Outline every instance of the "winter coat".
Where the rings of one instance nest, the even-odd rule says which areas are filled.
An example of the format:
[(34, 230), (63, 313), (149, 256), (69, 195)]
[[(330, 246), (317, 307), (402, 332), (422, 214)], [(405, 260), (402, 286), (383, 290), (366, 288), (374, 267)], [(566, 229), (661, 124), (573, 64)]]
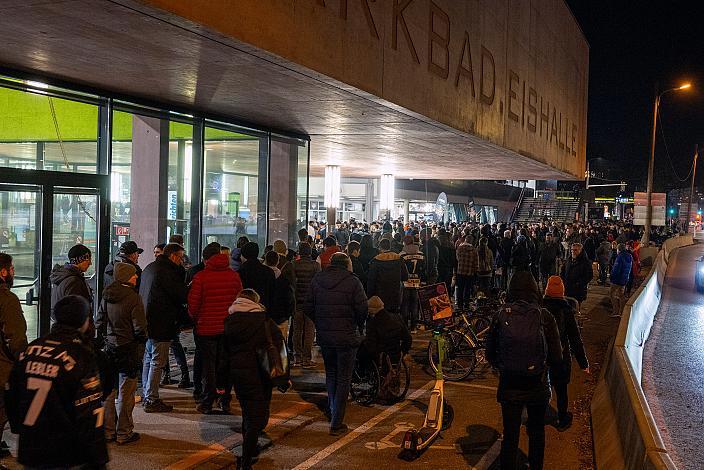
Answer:
[(195, 324), (195, 331), (198, 336), (214, 336), (223, 334), (224, 328), (224, 321), (228, 314), (228, 309), (242, 289), (242, 284), (239, 274), (230, 269), (228, 256), (224, 254), (218, 254), (208, 259), (205, 264), (205, 269), (197, 274), (194, 278), (188, 294), (188, 311)]
[(369, 265), (371, 261), (374, 257), (378, 255), (379, 251), (375, 248), (368, 248), (362, 247), (360, 250), (359, 260), (364, 267), (365, 272), (368, 271)]
[(430, 238), (429, 240), (425, 241), (421, 247), (421, 251), (425, 257), (426, 267), (426, 277), (430, 283), (438, 280), (439, 271), (438, 273), (439, 250), (439, 244), (438, 240), (434, 238)]
[(510, 238), (505, 238), (505, 237), (501, 239), (498, 247), (497, 264), (498, 267), (507, 268), (511, 265), (511, 256), (514, 244), (513, 240)]
[(261, 302), (267, 309), (271, 307), (273, 301), (275, 278), (274, 272), (268, 267), (264, 265), (257, 259), (249, 259), (240, 266), (239, 273), (243, 288), (248, 288), (253, 289), (261, 296)]
[(77, 295), (84, 298), (90, 303), (91, 311), (93, 311), (93, 293), (86, 280), (83, 272), (76, 266), (69, 263), (64, 265), (55, 265), (50, 275), (50, 281), (52, 285), (51, 294), (51, 306), (52, 312), (57, 302), (65, 297), (69, 295)]
[(556, 261), (560, 256), (560, 246), (559, 242), (554, 241), (552, 242), (543, 244), (542, 249), (540, 253), (539, 262), (540, 269), (544, 272), (546, 272), (554, 268)]
[(230, 268), (234, 271), (238, 272), (242, 263), (241, 256), (241, 249), (236, 247), (231, 250), (230, 261)]
[(574, 356), (578, 363), (581, 369), (586, 369), (589, 365), (577, 322), (575, 318), (576, 306), (567, 299), (544, 296), (543, 301), (543, 307), (549, 311), (555, 320), (559, 334), (562, 347), (562, 361), (551, 365), (550, 368), (550, 379), (552, 383), (569, 383), (571, 376), (571, 369), (572, 357)]
[(104, 271), (104, 281), (103, 285), (106, 287), (113, 283), (114, 277), (114, 263), (125, 263), (130, 264), (135, 267), (136, 272), (137, 276), (137, 281), (135, 289), (138, 291), (140, 285), (142, 270), (140, 266), (131, 260), (123, 253), (118, 253), (115, 258), (113, 262), (109, 263), (106, 267)]
[(370, 263), (367, 275), (367, 296), (371, 297), (375, 295), (379, 296), (383, 302), (386, 309), (390, 311), (396, 311), (400, 308), (403, 282), (408, 279), (408, 271), (405, 263), (399, 254), (389, 251), (378, 254)]
[(197, 274), (205, 269), (205, 261), (202, 261), (190, 267), (186, 272), (185, 283), (189, 288), (192, 283), (195, 276)]
[(353, 270), (352, 271), (359, 279), (363, 286), (366, 286), (367, 282), (367, 270), (369, 266), (365, 267), (358, 256), (349, 255), (352, 265)]
[(269, 329), (273, 341), (278, 342), (283, 341), (283, 337), (276, 325), (264, 312), (264, 306), (240, 297), (228, 310), (232, 313), (224, 320), (224, 346), (225, 360), (220, 363), (220, 373), (222, 377), (229, 376), (238, 400), (270, 401), (272, 390), (271, 381), (261, 368), (257, 351), (266, 347), (265, 321), (269, 323)]
[(310, 256), (302, 257), (292, 262), (295, 274), (296, 284), (296, 306), (298, 310), (302, 310), (310, 289), (310, 285), (313, 278), (321, 269), (319, 264), (312, 260)]
[(531, 262), (530, 250), (528, 244), (527, 239), (522, 241), (518, 242), (513, 246), (511, 253), (511, 257), (510, 264), (512, 268), (519, 270), (528, 270), (530, 266)]
[[(0, 281), (0, 341), (3, 341), (0, 345), (0, 386), (4, 387), (8, 380), (10, 373), (15, 362), (19, 356), (27, 347), (27, 339), (26, 335), (27, 327), (25, 318), (18, 298), (9, 288), (6, 283)], [(0, 418), (4, 413), (4, 407), (0, 411)]]
[(590, 261), (596, 261), (596, 255), (597, 243), (594, 237), (588, 236), (585, 240), (583, 246), (583, 250)]
[(611, 256), (611, 243), (607, 241), (602, 241), (596, 251), (596, 258), (599, 264), (608, 264)]
[(448, 240), (447, 244), (442, 244), (439, 246), (438, 267), (438, 274), (440, 278), (450, 281), (457, 266), (457, 260), (456, 251), (452, 244)]
[(628, 282), (629, 278), (632, 274), (632, 269), (633, 259), (631, 253), (626, 250), (624, 250), (617, 254), (611, 271), (610, 280), (611, 284), (622, 286), (625, 286)]
[[(507, 294), (507, 304), (521, 301), (534, 305), (539, 314), (547, 346), (547, 366), (562, 362), (562, 349), (559, 332), (552, 314), (547, 310), (541, 307), (541, 299), (539, 290), (530, 272), (526, 271), (519, 271), (512, 277)], [(502, 402), (534, 403), (549, 401), (551, 394), (548, 372), (549, 366), (542, 373), (533, 376), (519, 375), (501, 371), (497, 393), (497, 401)], [(497, 368), (502, 361), (500, 355), (500, 346), (501, 315), (494, 315), (487, 339), (487, 345), (486, 352), (488, 361)]]
[(477, 258), (478, 262), (477, 269), (477, 275), (484, 277), (491, 276), (493, 272), (494, 268), (494, 256), (491, 250), (488, 246), (484, 247), (480, 244), (479, 248), (477, 250)]
[[(49, 334), (31, 343), (18, 363), (13, 369), (10, 380), (10, 387), (6, 394), (6, 405), (12, 428), (19, 433), (17, 459), (20, 464), (31, 467), (66, 468), (72, 467), (102, 468), (109, 460), (102, 421), (102, 392), (95, 355), (91, 347), (83, 342), (83, 337), (78, 330), (55, 324)], [(38, 393), (35, 386), (28, 386), (28, 379), (37, 380), (46, 385), (48, 393), (33, 425), (25, 424), (28, 411)]]
[(592, 265), (583, 250), (576, 258), (569, 256), (562, 268), (560, 276), (563, 280), (565, 287), (565, 295), (574, 298), (579, 302), (585, 301), (587, 295), (588, 283), (592, 280), (593, 276)]
[(104, 291), (95, 319), (95, 326), (98, 333), (105, 341), (106, 345), (116, 348), (131, 344), (145, 344), (147, 337), (147, 322), (142, 299), (131, 285), (113, 281)]
[(360, 282), (355, 275), (343, 268), (335, 266), (330, 266), (314, 276), (311, 282), (311, 289), (304, 308), (305, 314), (315, 322), (317, 341), (321, 347), (342, 348), (355, 348), (359, 346), (361, 339), (359, 331), (364, 325), (367, 315), (367, 298)]
[[(478, 253), (474, 246), (466, 242), (460, 244), (456, 251), (457, 259), (457, 275), (472, 276), (476, 275), (479, 269), (479, 260)], [(487, 252), (491, 253), (487, 248)]]
[(178, 334), (181, 326), (190, 323), (186, 310), (187, 296), (187, 289), (185, 283), (185, 272), (182, 266), (174, 264), (166, 255), (159, 255), (156, 260), (151, 263), (144, 269), (139, 292), (145, 307), (148, 330), (148, 338), (161, 342), (170, 341)]
[(335, 245), (336, 246), (332, 246), (326, 247), (324, 251), (318, 257), (317, 261), (320, 265), (323, 270), (330, 265), (331, 259), (334, 254), (341, 251), (339, 246)]
[(405, 324), (400, 321), (398, 315), (390, 313), (387, 310), (383, 309), (379, 311), (368, 320), (366, 326), (366, 336), (363, 343), (363, 347), (370, 357), (375, 358), (381, 353), (384, 352), (388, 354), (394, 362), (398, 361), (399, 357), (410, 350), (412, 342), (412, 337)]

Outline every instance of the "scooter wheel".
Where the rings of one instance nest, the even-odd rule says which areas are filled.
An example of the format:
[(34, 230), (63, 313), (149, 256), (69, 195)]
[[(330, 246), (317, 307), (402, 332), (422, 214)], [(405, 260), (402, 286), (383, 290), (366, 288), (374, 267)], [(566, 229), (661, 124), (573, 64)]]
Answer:
[(452, 406), (446, 401), (444, 401), (443, 406), (443, 415), (442, 430), (445, 430), (450, 427), (454, 419), (454, 410)]

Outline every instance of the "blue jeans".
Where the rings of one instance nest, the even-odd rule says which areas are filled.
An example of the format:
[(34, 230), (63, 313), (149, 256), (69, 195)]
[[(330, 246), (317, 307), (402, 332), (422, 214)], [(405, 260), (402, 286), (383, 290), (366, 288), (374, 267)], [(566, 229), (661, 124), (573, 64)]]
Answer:
[(161, 379), (162, 370), (168, 360), (171, 341), (160, 342), (152, 339), (148, 339), (145, 346), (144, 361), (142, 380), (144, 391), (144, 403), (152, 402), (159, 399), (159, 386)]
[(357, 349), (352, 347), (346, 348), (336, 348), (322, 347), (321, 350), (323, 357), (325, 367), (326, 385), (328, 396), (328, 406), (331, 416), (330, 428), (334, 429), (340, 426), (343, 422), (347, 401), (350, 391), (350, 387)]

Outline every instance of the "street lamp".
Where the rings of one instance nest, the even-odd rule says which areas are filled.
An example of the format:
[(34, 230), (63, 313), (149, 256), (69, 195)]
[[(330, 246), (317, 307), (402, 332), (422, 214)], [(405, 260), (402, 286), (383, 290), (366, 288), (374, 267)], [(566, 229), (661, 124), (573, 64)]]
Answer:
[(652, 222), (652, 196), (653, 184), (654, 162), (654, 157), (656, 138), (657, 121), (660, 102), (662, 96), (669, 92), (686, 90), (692, 87), (690, 83), (685, 83), (678, 87), (667, 89), (656, 96), (654, 107), (653, 122), (651, 140), (651, 149), (648, 169), (647, 188), (647, 206), (645, 228), (642, 240), (642, 246), (648, 246), (649, 242), (649, 238)]

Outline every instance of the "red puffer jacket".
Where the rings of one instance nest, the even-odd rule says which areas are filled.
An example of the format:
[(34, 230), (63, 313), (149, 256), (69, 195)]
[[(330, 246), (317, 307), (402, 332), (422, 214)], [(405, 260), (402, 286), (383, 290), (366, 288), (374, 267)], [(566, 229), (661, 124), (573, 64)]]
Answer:
[(242, 289), (242, 285), (239, 274), (230, 269), (228, 256), (224, 254), (218, 254), (208, 259), (205, 263), (205, 269), (197, 273), (193, 279), (188, 296), (188, 310), (195, 323), (196, 334), (202, 336), (209, 336), (220, 335), (224, 333), (224, 321), (228, 314), (228, 309)]

